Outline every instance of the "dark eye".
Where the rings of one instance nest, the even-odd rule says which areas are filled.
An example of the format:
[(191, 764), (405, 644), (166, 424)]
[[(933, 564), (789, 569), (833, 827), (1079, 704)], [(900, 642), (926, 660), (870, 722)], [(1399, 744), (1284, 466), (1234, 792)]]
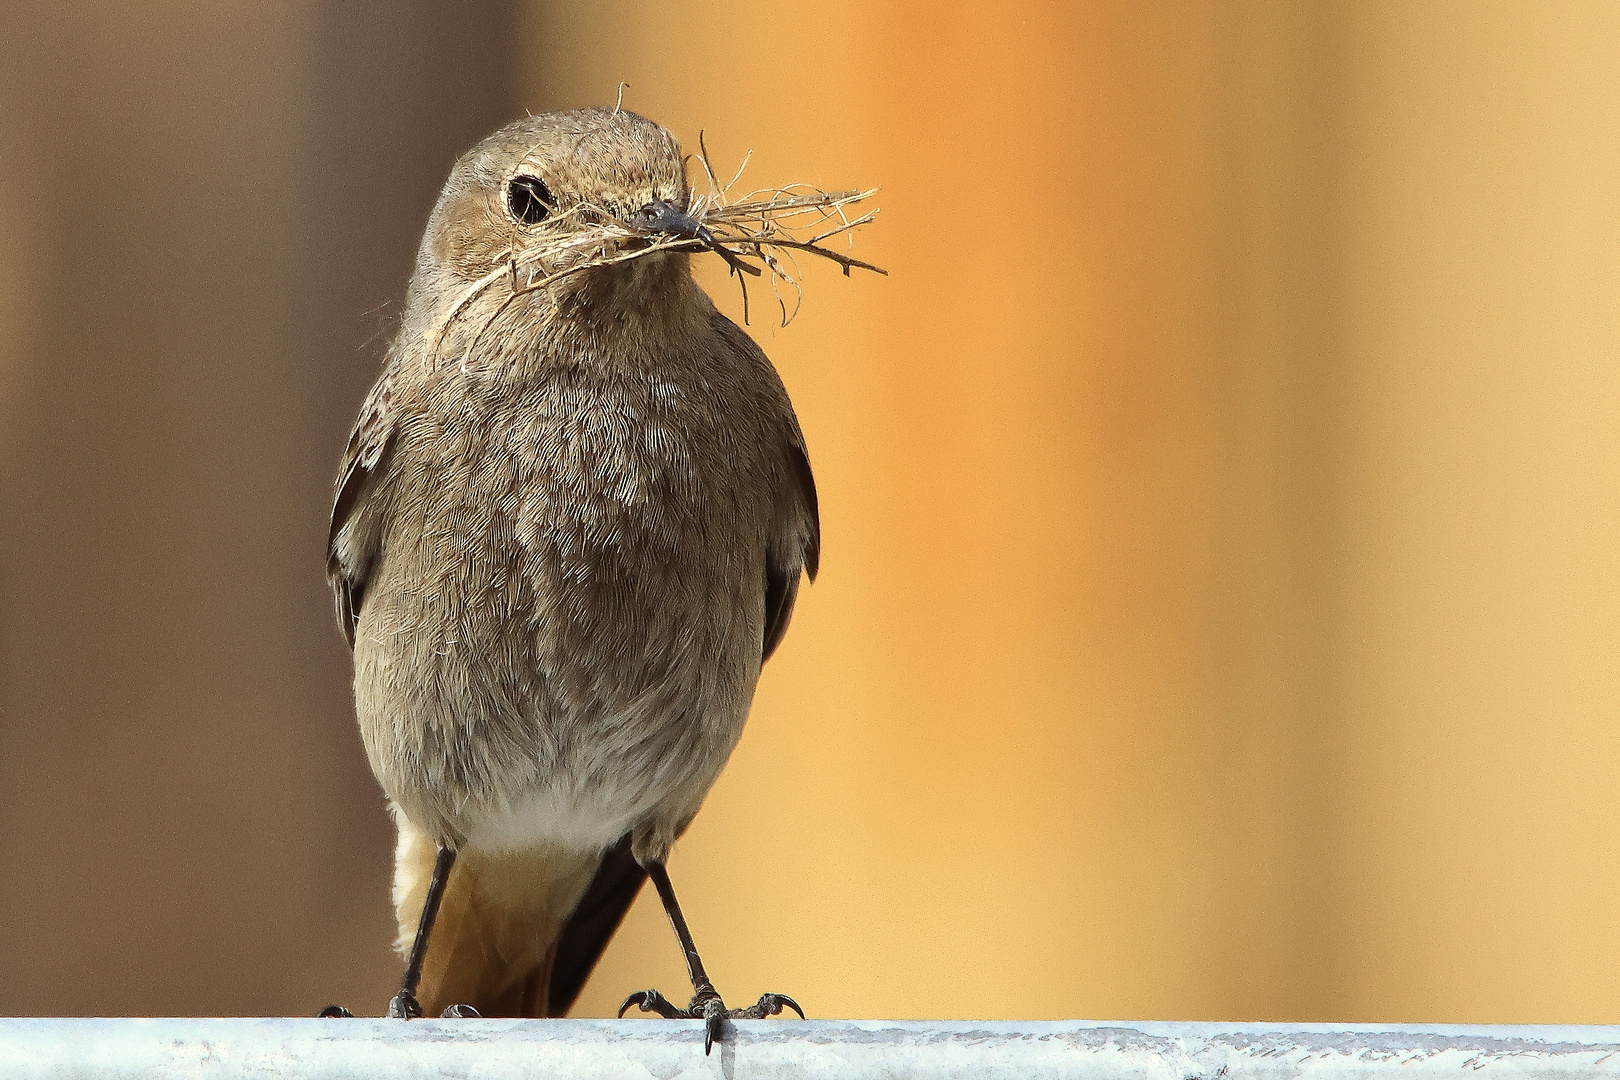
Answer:
[(507, 193), (508, 206), (514, 218), (526, 225), (537, 224), (548, 215), (554, 204), (550, 191), (540, 179), (530, 176), (517, 176), (509, 183)]

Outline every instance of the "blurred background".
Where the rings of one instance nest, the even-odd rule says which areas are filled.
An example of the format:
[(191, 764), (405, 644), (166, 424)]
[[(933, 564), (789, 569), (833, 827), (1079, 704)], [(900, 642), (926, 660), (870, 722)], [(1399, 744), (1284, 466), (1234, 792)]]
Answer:
[[(882, 184), (880, 221), (855, 242), (889, 279), (810, 265), (803, 315), (781, 330), (756, 295), (753, 329), (792, 391), (820, 484), (823, 567), (763, 679), (747, 735), (671, 866), (707, 965), (734, 1003), (779, 989), (819, 1016), (1620, 1023), (1620, 428), (1619, 7), (1605, 0), (1409, 3), (1393, 0), (947, 4), (316, 3), (9, 2), (0, 27), (0, 880), (0, 1014), (307, 1014), (332, 1001), (379, 1013), (397, 979), (388, 900), (391, 830), (352, 723), (347, 662), (322, 571), (336, 458), (392, 328), (426, 214), (456, 155), (520, 112), (623, 101), (733, 167), (752, 148), (756, 183)], [(631, 989), (684, 984), (674, 937), (647, 894), (598, 968), (576, 1014), (605, 1016)], [(713, 259), (704, 280), (735, 319), (739, 299)]]

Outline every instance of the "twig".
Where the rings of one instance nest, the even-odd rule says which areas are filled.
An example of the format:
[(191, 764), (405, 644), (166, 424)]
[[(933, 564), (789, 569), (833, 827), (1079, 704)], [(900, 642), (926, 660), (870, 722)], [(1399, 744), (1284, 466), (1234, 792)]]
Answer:
[[(699, 235), (674, 235), (621, 215), (614, 209), (583, 202), (550, 217), (535, 230), (525, 252), (516, 245), (498, 257), (511, 260), (469, 288), (434, 329), (434, 342), (475, 296), (505, 273), (513, 273), (512, 295), (543, 288), (590, 268), (624, 263), (663, 251), (713, 251), (723, 257), (741, 286), (745, 324), (750, 313), (745, 276), (768, 274), (786, 326), (803, 306), (803, 291), (796, 252), (812, 254), (835, 262), (847, 277), (856, 268), (887, 275), (883, 268), (823, 245), (874, 221), (876, 208), (852, 218), (846, 210), (875, 196), (878, 188), (825, 191), (807, 184), (757, 189), (734, 201), (729, 198), (752, 157), (750, 152), (727, 184), (719, 185), (702, 131), (698, 157), (709, 191), (690, 195), (685, 213), (697, 224)], [(791, 311), (782, 291), (783, 282), (796, 293)], [(516, 282), (520, 267), (528, 277), (521, 285)], [(474, 343), (489, 328), (492, 318), (479, 331)]]

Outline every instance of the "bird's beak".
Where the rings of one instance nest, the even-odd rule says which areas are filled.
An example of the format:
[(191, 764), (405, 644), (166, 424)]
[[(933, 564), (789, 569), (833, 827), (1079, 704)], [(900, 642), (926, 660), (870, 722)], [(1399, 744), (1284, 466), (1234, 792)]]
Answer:
[(762, 271), (738, 258), (736, 254), (720, 243), (708, 229), (688, 214), (675, 206), (662, 200), (654, 200), (641, 210), (637, 217), (637, 223), (648, 230), (686, 239), (695, 240), (724, 259), (734, 272), (744, 272), (758, 277)]
[(709, 245), (713, 245), (713, 239), (706, 229), (688, 214), (671, 204), (662, 200), (655, 200), (644, 208), (638, 216), (638, 223), (650, 230), (684, 238), (699, 239)]

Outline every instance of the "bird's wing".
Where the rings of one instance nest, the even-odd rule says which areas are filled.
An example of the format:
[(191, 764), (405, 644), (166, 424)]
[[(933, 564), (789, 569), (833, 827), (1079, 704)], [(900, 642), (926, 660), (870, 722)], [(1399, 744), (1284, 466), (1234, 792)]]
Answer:
[(765, 602), (765, 629), (763, 637), (762, 663), (770, 657), (786, 632), (798, 591), (801, 571), (814, 581), (819, 567), (820, 530), (817, 494), (803, 436), (780, 378), (761, 349), (743, 329), (716, 311), (712, 324), (720, 340), (728, 347), (739, 362), (753, 365), (774, 384), (786, 474), (777, 495), (780, 509), (778, 535), (772, 537), (766, 551)]
[(586, 892), (560, 934), (550, 977), (547, 1013), (555, 1018), (566, 1015), (639, 891), (647, 874), (631, 855), (631, 836), (627, 832), (604, 856)]
[(799, 588), (801, 568), (813, 582), (818, 571), (820, 538), (818, 501), (814, 481), (803, 440), (795, 422), (792, 429), (788, 451), (796, 494), (807, 516), (808, 528), (796, 551), (768, 549), (766, 565), (766, 622), (761, 663), (769, 659), (786, 632)]
[(333, 590), (338, 622), (351, 648), (354, 644), (357, 623), (374, 554), (373, 550), (339, 551), (339, 536), (354, 516), (370, 481), (377, 471), (393, 439), (395, 428), (394, 388), (399, 366), (398, 357), (391, 355), (382, 374), (366, 398), (350, 437), (342, 462), (331, 516), (327, 560), (328, 579)]

